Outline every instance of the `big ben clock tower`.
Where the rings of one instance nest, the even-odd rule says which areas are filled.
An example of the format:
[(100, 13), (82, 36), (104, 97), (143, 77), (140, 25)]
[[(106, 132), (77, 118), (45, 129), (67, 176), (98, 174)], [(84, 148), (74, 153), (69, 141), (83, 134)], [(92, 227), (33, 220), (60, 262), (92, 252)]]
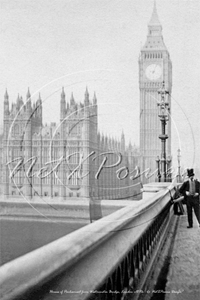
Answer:
[[(141, 171), (143, 172), (149, 169), (150, 173), (156, 174), (148, 179), (143, 176), (143, 182), (151, 182), (156, 180), (157, 172), (156, 173), (157, 167), (156, 159), (161, 153), (161, 143), (159, 136), (161, 133), (161, 123), (158, 114), (158, 109), (157, 102), (160, 100), (158, 92), (162, 86), (163, 80), (165, 85), (165, 89), (170, 93), (166, 95), (169, 106), (171, 108), (172, 73), (172, 65), (169, 53), (164, 43), (162, 33), (162, 27), (157, 14), (156, 5), (154, 1), (154, 7), (152, 16), (148, 26), (148, 33), (146, 42), (141, 51), (139, 61), (139, 76), (140, 98), (140, 136), (141, 166)], [(171, 156), (171, 119), (169, 115), (169, 121), (167, 122), (166, 131), (168, 138), (166, 144), (166, 150), (167, 156)]]

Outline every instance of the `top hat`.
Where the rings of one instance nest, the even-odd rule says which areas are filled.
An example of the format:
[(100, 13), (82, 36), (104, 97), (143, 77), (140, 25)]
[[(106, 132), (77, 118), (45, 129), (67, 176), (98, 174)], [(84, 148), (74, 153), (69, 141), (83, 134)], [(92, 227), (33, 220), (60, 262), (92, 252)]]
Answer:
[(194, 170), (192, 169), (187, 169), (187, 170), (188, 175), (187, 173), (188, 177), (194, 176)]

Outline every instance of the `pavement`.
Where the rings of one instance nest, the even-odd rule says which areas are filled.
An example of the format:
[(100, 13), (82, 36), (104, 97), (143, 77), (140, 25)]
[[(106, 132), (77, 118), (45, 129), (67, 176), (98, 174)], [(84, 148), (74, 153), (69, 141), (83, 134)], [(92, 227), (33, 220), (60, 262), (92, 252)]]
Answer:
[(187, 215), (180, 216), (178, 226), (171, 258), (170, 266), (167, 281), (165, 292), (165, 300), (196, 300), (200, 299), (200, 228), (195, 217), (193, 212), (193, 228), (187, 229)]

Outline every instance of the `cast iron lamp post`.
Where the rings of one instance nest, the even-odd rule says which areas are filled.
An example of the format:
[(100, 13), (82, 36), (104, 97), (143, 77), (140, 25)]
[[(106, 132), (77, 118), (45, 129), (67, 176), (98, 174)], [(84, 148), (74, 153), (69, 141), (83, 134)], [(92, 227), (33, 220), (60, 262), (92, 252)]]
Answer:
[(158, 182), (162, 181), (161, 180), (160, 167), (160, 159), (158, 155), (156, 160), (157, 166), (157, 172)]
[(166, 90), (165, 89), (165, 84), (163, 80), (162, 86), (160, 90), (158, 90), (158, 94), (162, 97), (160, 97), (160, 101), (157, 104), (159, 108), (159, 112), (158, 115), (160, 119), (161, 123), (162, 132), (159, 136), (159, 137), (161, 140), (161, 171), (162, 181), (166, 182), (166, 168), (167, 164), (166, 155), (166, 140), (168, 137), (165, 130), (166, 128), (166, 124), (169, 119), (169, 104), (167, 100), (166, 102), (166, 95), (170, 93)]
[(167, 181), (171, 182), (171, 159), (172, 161), (171, 156), (168, 156), (167, 159), (167, 174), (168, 180)]

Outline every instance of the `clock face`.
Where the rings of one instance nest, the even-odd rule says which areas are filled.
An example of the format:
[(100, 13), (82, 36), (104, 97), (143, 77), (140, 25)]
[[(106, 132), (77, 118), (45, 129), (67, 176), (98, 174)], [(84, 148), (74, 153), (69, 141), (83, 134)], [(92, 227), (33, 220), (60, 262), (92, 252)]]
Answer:
[(153, 64), (149, 65), (146, 69), (145, 73), (147, 78), (151, 80), (156, 80), (160, 78), (162, 74), (162, 70), (160, 65), (156, 64)]

